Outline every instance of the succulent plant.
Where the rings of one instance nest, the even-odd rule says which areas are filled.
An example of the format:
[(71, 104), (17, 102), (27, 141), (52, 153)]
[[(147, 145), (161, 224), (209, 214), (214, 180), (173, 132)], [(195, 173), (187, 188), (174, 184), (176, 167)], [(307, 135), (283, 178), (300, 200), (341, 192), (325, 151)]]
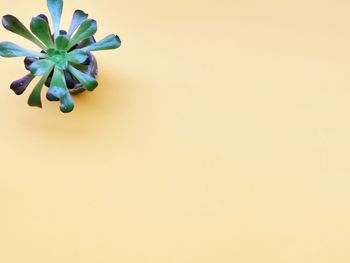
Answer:
[(75, 106), (71, 95), (87, 90), (91, 91), (95, 89), (98, 84), (96, 80), (98, 69), (96, 59), (90, 52), (95, 51), (113, 49), (120, 47), (121, 43), (119, 37), (113, 34), (107, 36), (96, 43), (94, 36), (97, 30), (96, 20), (88, 19), (88, 14), (80, 10), (75, 11), (68, 31), (60, 30), (60, 24), (63, 6), (63, 0), (47, 0), (48, 8), (52, 18), (53, 30), (52, 35), (48, 19), (43, 13), (32, 18), (30, 25), (31, 33), (15, 16), (9, 15), (3, 16), (2, 21), (3, 26), (8, 30), (23, 37), (37, 45), (42, 50), (38, 52), (26, 49), (11, 42), (0, 42), (0, 56), (5, 57), (25, 57), (24, 61), (25, 67), (30, 72), (23, 77), (13, 82), (10, 87), (17, 95), (22, 95), (29, 85), (36, 76), (41, 77), (29, 96), (28, 105), (42, 108), (41, 95), (44, 84), (48, 87), (46, 98), (50, 101), (60, 101), (60, 110), (65, 113), (71, 112)]

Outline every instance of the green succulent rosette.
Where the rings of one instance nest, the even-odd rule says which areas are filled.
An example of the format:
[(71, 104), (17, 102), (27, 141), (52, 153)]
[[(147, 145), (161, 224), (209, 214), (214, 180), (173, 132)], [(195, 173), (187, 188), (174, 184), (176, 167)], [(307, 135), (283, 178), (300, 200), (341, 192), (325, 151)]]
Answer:
[(86, 90), (92, 91), (97, 87), (98, 83), (96, 79), (98, 72), (98, 68), (96, 60), (91, 52), (103, 50), (115, 49), (121, 47), (121, 42), (118, 36), (113, 34), (107, 36), (101, 40), (96, 42), (94, 36), (97, 30), (97, 24), (95, 20), (88, 18), (88, 14), (80, 10), (74, 12), (70, 26), (67, 31), (60, 30), (60, 25), (63, 6), (63, 0), (47, 0), (48, 9), (51, 15), (53, 32), (51, 32), (48, 18), (43, 14), (33, 17), (30, 24), (30, 30), (25, 27), (17, 18), (11, 15), (7, 15), (3, 16), (2, 21), (3, 26), (8, 30), (25, 38), (37, 45), (42, 51), (38, 52), (26, 49), (11, 42), (0, 42), (0, 56), (5, 57), (25, 57), (24, 62), (25, 68), (30, 72), (23, 77), (13, 82), (10, 87), (17, 95), (22, 95), (31, 82), (38, 76), (39, 80), (34, 87), (28, 99), (28, 105), (42, 108), (41, 95), (43, 87), (47, 86), (46, 98), (50, 101), (60, 101), (60, 110), (65, 113), (71, 112), (74, 108), (74, 103), (72, 95)]

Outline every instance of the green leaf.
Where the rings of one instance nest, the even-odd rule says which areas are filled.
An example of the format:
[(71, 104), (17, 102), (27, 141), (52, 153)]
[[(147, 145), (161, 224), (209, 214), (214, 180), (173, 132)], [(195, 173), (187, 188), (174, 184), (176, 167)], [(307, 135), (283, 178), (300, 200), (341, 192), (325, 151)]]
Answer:
[(66, 113), (67, 113), (71, 112), (74, 108), (74, 102), (72, 98), (72, 97), (68, 91), (62, 98), (61, 101), (60, 108), (61, 112)]
[(42, 107), (41, 96), (41, 92), (44, 84), (48, 77), (51, 72), (52, 68), (50, 68), (40, 80), (34, 88), (28, 100), (28, 105), (35, 107), (43, 108)]
[(42, 60), (38, 60), (32, 63), (30, 67), (31, 69), (31, 73), (36, 76), (40, 76), (43, 75), (50, 69), (54, 66), (54, 62), (53, 62), (49, 59), (40, 59)]
[(80, 25), (87, 19), (88, 15), (89, 14), (87, 14), (81, 10), (76, 10), (73, 15), (71, 23), (69, 28), (67, 32), (67, 37), (70, 38), (71, 36)]
[(79, 81), (87, 90), (91, 91), (95, 89), (98, 85), (98, 83), (96, 80), (96, 79), (89, 75), (80, 71), (73, 67), (74, 66), (69, 65), (68, 69), (69, 69), (72, 74), (73, 74), (75, 78), (79, 80)]
[(49, 90), (48, 90), (47, 94), (47, 98), (52, 101), (60, 100), (60, 110), (65, 113), (71, 112), (74, 108), (74, 103), (72, 98), (67, 88), (63, 71), (60, 69), (56, 67), (53, 74), (52, 79)]
[(66, 92), (65, 89), (60, 86), (51, 86), (46, 95), (47, 99), (50, 101), (58, 101), (63, 97)]
[(50, 33), (50, 31), (48, 23), (43, 18), (37, 17), (33, 17), (31, 21), (30, 28), (33, 33), (44, 43), (47, 47), (52, 48), (54, 47), (52, 39)]
[[(37, 16), (36, 17), (44, 19), (47, 23), (49, 26), (49, 21), (46, 15), (44, 14), (40, 14)], [(49, 27), (50, 29), (50, 26)]]
[(44, 14), (40, 14), (37, 16), (36, 17), (44, 19), (48, 25), (48, 28), (49, 34), (51, 37), (52, 41), (54, 41), (54, 39), (51, 29), (50, 23), (48, 17)]
[(104, 50), (113, 49), (119, 48), (121, 46), (121, 42), (118, 36), (112, 34), (105, 37), (105, 38), (95, 43), (85, 47), (80, 50), (82, 50), (87, 51), (85, 52)]
[(67, 54), (67, 58), (70, 62), (78, 64), (84, 63), (88, 58), (88, 54), (82, 50), (76, 49)]
[(24, 92), (27, 88), (31, 82), (31, 81), (36, 77), (31, 74), (27, 74), (27, 75), (19, 79), (12, 82), (10, 88), (14, 91), (16, 95), (20, 95), (24, 93)]
[(11, 15), (5, 15), (4, 17), (3, 15), (2, 22), (3, 26), (8, 30), (25, 38), (31, 41), (41, 48), (44, 49), (46, 49), (45, 45), (44, 45), (32, 34), (31, 33), (17, 18)]
[(97, 24), (95, 20), (89, 19), (82, 23), (77, 31), (71, 39), (68, 47), (68, 51), (71, 48), (80, 41), (84, 40), (84, 39), (88, 38), (96, 33), (97, 29)]
[(55, 49), (49, 49), (48, 48), (47, 53), (49, 57), (48, 59), (52, 61), (57, 66), (61, 68), (62, 69), (66, 69), (68, 65), (68, 62), (66, 58), (67, 55), (65, 51), (63, 51)]
[(64, 76), (63, 71), (56, 67), (54, 71), (50, 85), (50, 87), (47, 93), (47, 98), (51, 101), (55, 101), (59, 100), (68, 92)]
[(66, 50), (67, 47), (69, 42), (68, 38), (65, 35), (61, 35), (57, 37), (55, 41), (56, 47), (59, 50)]
[(29, 50), (19, 46), (11, 42), (1, 42), (0, 45), (0, 56), (5, 57), (14, 57), (31, 56), (36, 57), (45, 58), (48, 56), (45, 54)]
[(61, 19), (63, 7), (63, 1), (61, 0), (47, 0), (47, 3), (49, 11), (51, 15), (53, 24), (54, 32), (54, 38), (56, 39), (59, 35)]

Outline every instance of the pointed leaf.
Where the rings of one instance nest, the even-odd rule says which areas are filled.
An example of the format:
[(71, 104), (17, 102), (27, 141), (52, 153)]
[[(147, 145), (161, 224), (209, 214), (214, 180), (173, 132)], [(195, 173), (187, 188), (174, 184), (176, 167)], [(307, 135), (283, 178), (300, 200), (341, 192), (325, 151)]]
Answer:
[(78, 64), (81, 64), (85, 62), (88, 58), (88, 54), (85, 52), (81, 50), (77, 49), (78, 50), (74, 50), (67, 54), (67, 57), (68, 61)]
[(38, 60), (32, 63), (30, 69), (31, 67), (31, 73), (36, 76), (39, 76), (43, 75), (54, 66), (54, 62), (53, 62), (49, 59), (40, 59), (42, 60)]
[(13, 81), (10, 87), (15, 93), (15, 94), (20, 95), (24, 93), (24, 92), (31, 82), (35, 77), (35, 76), (31, 74), (27, 74), (27, 75), (17, 80)]
[(53, 43), (50, 32), (49, 26), (47, 22), (43, 18), (37, 17), (33, 17), (31, 21), (30, 27), (32, 32), (48, 47), (51, 48), (53, 48)]
[(89, 19), (88, 19), (81, 24), (79, 28), (70, 41), (68, 48), (69, 49), (79, 42), (95, 34), (97, 30), (97, 24), (95, 20)]
[(68, 30), (67, 35), (68, 38), (72, 37), (71, 36), (80, 25), (87, 19), (88, 15), (89, 14), (87, 14), (81, 10), (76, 10), (73, 15), (73, 16), (70, 27)]
[(58, 37), (60, 29), (61, 17), (62, 16), (63, 2), (62, 0), (47, 0), (47, 3), (49, 11), (51, 15), (53, 24), (54, 32), (54, 38)]
[(1, 42), (0, 45), (0, 56), (5, 57), (13, 57), (30, 56), (44, 58), (45, 58), (48, 56), (45, 54), (29, 50), (19, 46), (11, 42)]
[(81, 49), (87, 52), (94, 51), (104, 50), (113, 49), (119, 48), (121, 46), (121, 42), (118, 36), (112, 34), (110, 35), (109, 35), (103, 39), (95, 43), (90, 45), (83, 48)]
[(57, 37), (55, 41), (56, 48), (59, 50), (66, 50), (67, 47), (69, 42), (68, 38), (64, 35), (61, 35)]
[(25, 38), (31, 41), (41, 48), (44, 49), (46, 49), (45, 45), (44, 45), (34, 36), (31, 33), (17, 18), (11, 15), (5, 15), (4, 17), (3, 15), (2, 22), (3, 26), (8, 30)]
[(37, 107), (42, 108), (41, 95), (41, 93), (43, 86), (51, 71), (51, 69), (49, 69), (46, 73), (40, 80), (34, 88), (28, 100), (28, 105), (35, 107)]
[(72, 66), (71, 65), (68, 67), (73, 76), (77, 78), (86, 89), (90, 91), (94, 90), (98, 85), (98, 83), (96, 80), (96, 79), (89, 75), (78, 70)]

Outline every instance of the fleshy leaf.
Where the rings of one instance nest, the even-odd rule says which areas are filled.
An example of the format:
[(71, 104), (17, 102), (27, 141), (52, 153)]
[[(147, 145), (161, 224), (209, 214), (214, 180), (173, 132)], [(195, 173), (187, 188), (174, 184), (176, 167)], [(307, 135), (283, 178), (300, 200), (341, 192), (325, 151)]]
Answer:
[(118, 36), (112, 34), (107, 36), (101, 40), (95, 43), (90, 45), (83, 48), (81, 49), (87, 52), (94, 51), (104, 50), (113, 49), (119, 48), (121, 46), (121, 42)]
[(25, 38), (31, 41), (41, 48), (44, 49), (46, 49), (45, 45), (44, 45), (32, 34), (31, 33), (17, 18), (11, 15), (5, 15), (4, 17), (3, 15), (2, 22), (3, 26), (8, 30)]
[(47, 3), (49, 11), (51, 15), (53, 24), (54, 32), (54, 38), (56, 39), (57, 36), (59, 36), (60, 26), (62, 13), (63, 7), (63, 1), (61, 0), (47, 0)]
[(51, 67), (40, 80), (34, 88), (28, 100), (28, 105), (30, 106), (42, 108), (41, 96), (41, 92), (44, 84), (50, 73), (52, 69)]
[(56, 48), (59, 50), (66, 50), (67, 47), (69, 42), (68, 38), (64, 35), (61, 35), (57, 37), (55, 41)]
[(70, 38), (71, 36), (80, 25), (87, 19), (88, 15), (89, 14), (87, 14), (81, 10), (76, 10), (73, 15), (71, 23), (67, 33), (67, 37)]
[(31, 21), (30, 27), (32, 32), (48, 47), (51, 48), (53, 48), (53, 43), (50, 32), (49, 26), (47, 22), (43, 18), (37, 17), (33, 17)]
[(82, 48), (90, 45), (96, 43), (96, 41), (94, 37), (95, 36), (92, 36), (80, 42), (79, 43), (79, 48)]
[(32, 63), (30, 69), (31, 67), (31, 73), (36, 76), (40, 76), (46, 74), (46, 73), (49, 69), (53, 67), (54, 63), (49, 59), (40, 59), (42, 60), (38, 60)]
[(48, 25), (49, 34), (50, 34), (52, 41), (54, 41), (54, 39), (51, 31), (50, 24), (50, 23), (47, 16), (44, 14), (40, 14), (36, 17), (44, 19), (47, 23)]
[(39, 59), (35, 57), (31, 57), (27, 56), (26, 58), (25, 56), (24, 62), (25, 68), (30, 71), (30, 68), (31, 64), (37, 60)]
[(13, 57), (30, 56), (44, 58), (45, 58), (48, 56), (45, 54), (29, 50), (19, 46), (11, 42), (1, 42), (0, 45), (0, 56), (5, 57)]
[(40, 14), (36, 17), (44, 19), (47, 23), (49, 26), (49, 22), (47, 16), (44, 14)]
[(77, 78), (86, 89), (90, 91), (94, 90), (98, 85), (98, 83), (96, 80), (96, 79), (89, 75), (80, 71), (73, 67), (70, 64), (68, 68), (75, 78)]
[(66, 113), (67, 113), (71, 112), (74, 108), (74, 102), (72, 98), (72, 97), (68, 91), (62, 98), (61, 101), (60, 108), (61, 112)]
[(67, 54), (67, 57), (68, 61), (78, 64), (81, 64), (85, 62), (88, 58), (88, 57), (87, 53), (81, 50), (77, 49), (78, 50), (74, 50)]
[(50, 85), (50, 87), (47, 93), (47, 99), (51, 101), (57, 101), (61, 99), (67, 91), (66, 85), (63, 73), (64, 72), (56, 67), (53, 74)]
[(48, 91), (46, 97), (51, 101), (55, 101), (60, 100), (61, 103), (60, 106), (61, 111), (65, 113), (71, 112), (74, 108), (74, 103), (68, 90), (66, 84), (63, 71), (60, 69), (56, 67), (53, 74), (49, 90)]
[(97, 30), (97, 24), (95, 20), (89, 19), (82, 23), (77, 31), (73, 36), (70, 41), (68, 48), (69, 49), (79, 42), (95, 34)]
[(49, 101), (59, 101), (62, 96), (67, 92), (64, 89), (59, 86), (52, 86), (52, 88), (51, 86), (47, 92), (46, 97)]
[(17, 80), (13, 81), (10, 87), (15, 93), (15, 94), (20, 95), (24, 93), (24, 92), (31, 82), (35, 77), (35, 76), (31, 74), (27, 74), (27, 75)]
[(56, 66), (61, 68), (62, 69), (66, 69), (68, 65), (68, 62), (66, 58), (66, 53), (65, 51), (61, 51), (56, 49), (48, 49), (47, 53), (49, 57), (48, 59), (52, 61)]

